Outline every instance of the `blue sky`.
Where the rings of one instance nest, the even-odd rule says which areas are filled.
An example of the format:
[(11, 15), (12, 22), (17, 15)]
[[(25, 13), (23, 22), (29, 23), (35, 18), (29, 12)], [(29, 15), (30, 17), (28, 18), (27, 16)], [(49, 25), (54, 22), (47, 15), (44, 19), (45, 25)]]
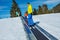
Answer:
[[(23, 16), (24, 14), (24, 13), (27, 9), (27, 2), (30, 2), (32, 4), (33, 8), (34, 8), (38, 9), (38, 5), (41, 5), (42, 7), (42, 4), (47, 4), (49, 10), (50, 9), (51, 9), (59, 3), (60, 3), (60, 0), (16, 0), (17, 3), (22, 13)], [(5, 18), (10, 17), (10, 11), (12, 4), (12, 0), (0, 0), (0, 18)]]

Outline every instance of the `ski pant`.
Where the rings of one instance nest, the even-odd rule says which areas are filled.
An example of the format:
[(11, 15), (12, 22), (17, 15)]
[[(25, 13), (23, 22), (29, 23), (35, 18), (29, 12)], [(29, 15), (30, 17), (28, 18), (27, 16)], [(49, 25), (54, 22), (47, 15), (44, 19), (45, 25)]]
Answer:
[(33, 19), (32, 18), (32, 14), (28, 14), (28, 25), (30, 26), (34, 25)]

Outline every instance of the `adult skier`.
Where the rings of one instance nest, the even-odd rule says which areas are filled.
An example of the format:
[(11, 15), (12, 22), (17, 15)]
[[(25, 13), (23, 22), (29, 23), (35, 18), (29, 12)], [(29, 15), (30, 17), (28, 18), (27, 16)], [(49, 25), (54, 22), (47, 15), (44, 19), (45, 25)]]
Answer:
[[(30, 30), (32, 26), (34, 26), (34, 23), (32, 18), (32, 12), (34, 12), (32, 11), (32, 5), (29, 2), (27, 3), (27, 7), (28, 7), (28, 16), (27, 16), (27, 19), (28, 19), (28, 24), (30, 28)], [(34, 28), (34, 27), (33, 28)]]

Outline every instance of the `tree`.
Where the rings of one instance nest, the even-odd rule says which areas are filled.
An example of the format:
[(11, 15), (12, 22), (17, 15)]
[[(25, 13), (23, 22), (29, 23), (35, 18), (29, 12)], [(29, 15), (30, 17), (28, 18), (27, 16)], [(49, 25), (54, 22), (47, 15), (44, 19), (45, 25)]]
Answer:
[(60, 13), (60, 3), (58, 4), (54, 7), (53, 6), (52, 12), (55, 13)]
[(43, 12), (44, 14), (48, 13), (48, 8), (46, 4), (43, 4)]
[(37, 15), (37, 11), (34, 7), (33, 15)]
[(38, 14), (42, 14), (42, 8), (39, 4), (38, 9)]
[(16, 2), (14, 1), (16, 0), (12, 0), (13, 2), (12, 1), (12, 6), (10, 11), (11, 17), (17, 17), (16, 14), (17, 11), (19, 14), (19, 16), (21, 16), (21, 12)]

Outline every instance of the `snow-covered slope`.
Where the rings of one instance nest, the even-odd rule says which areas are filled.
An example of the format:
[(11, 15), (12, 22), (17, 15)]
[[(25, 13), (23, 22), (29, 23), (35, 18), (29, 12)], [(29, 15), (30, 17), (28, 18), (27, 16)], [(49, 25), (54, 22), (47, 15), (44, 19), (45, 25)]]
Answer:
[(10, 18), (4, 19), (0, 19), (0, 40), (27, 40), (27, 36), (24, 30), (24, 26), (23, 25), (20, 17), (16, 17), (18, 18)]
[[(26, 32), (24, 31), (24, 27), (22, 23), (22, 21), (20, 17), (15, 17), (17, 18), (12, 18), (0, 19), (0, 40), (28, 40)], [(46, 14), (42, 15), (34, 16), (33, 17), (34, 22), (40, 22), (38, 25), (49, 33), (55, 37), (60, 40), (60, 13), (55, 13), (57, 14), (52, 13), (54, 14)]]
[(55, 37), (60, 40), (60, 13), (55, 13), (57, 14), (52, 13), (54, 14), (47, 14), (35, 16), (33, 16), (34, 22), (38, 22), (36, 21), (40, 22), (38, 25), (49, 33)]

